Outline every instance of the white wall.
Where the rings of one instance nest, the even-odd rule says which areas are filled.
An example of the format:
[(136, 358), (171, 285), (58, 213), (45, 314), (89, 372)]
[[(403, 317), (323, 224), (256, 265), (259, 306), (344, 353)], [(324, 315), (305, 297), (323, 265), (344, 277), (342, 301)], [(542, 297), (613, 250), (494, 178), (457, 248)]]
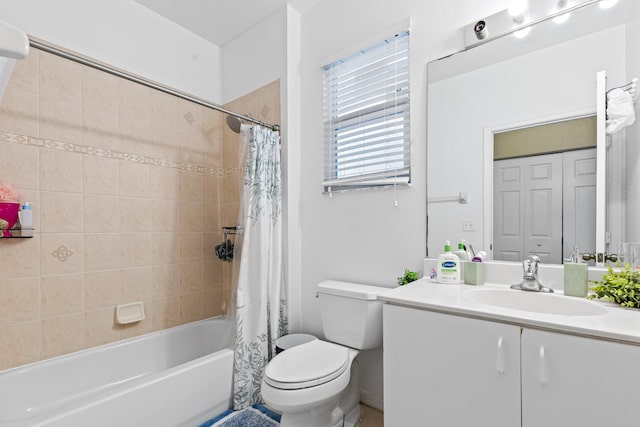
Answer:
[[(324, 279), (339, 279), (390, 287), (395, 286), (396, 277), (402, 274), (405, 268), (420, 270), (426, 246), (426, 62), (460, 49), (463, 45), (461, 28), (472, 21), (506, 7), (508, 1), (483, 1), (461, 0), (448, 2), (416, 0), (327, 0), (302, 15), (301, 54), (301, 162), (302, 176), (300, 192), (302, 247), (300, 256), (290, 255), (288, 262), (300, 262), (302, 270), (301, 289), (302, 329), (322, 336), (315, 291), (317, 284)], [(335, 194), (332, 198), (322, 194), (323, 129), (322, 124), (322, 86), (321, 67), (331, 60), (348, 54), (391, 35), (385, 29), (411, 18), (411, 80), (412, 184), (409, 188), (383, 189)], [(361, 381), (363, 400), (376, 406), (382, 406), (382, 351), (367, 351), (359, 356), (363, 370)]]
[[(625, 74), (625, 27), (621, 26), (535, 52), (429, 85), (429, 130), (428, 167), (429, 197), (454, 195), (463, 190), (468, 192), (469, 202), (465, 205), (450, 203), (429, 204), (429, 254), (434, 256), (442, 252), (445, 240), (456, 241), (463, 238), (472, 243), (476, 250), (483, 249), (483, 241), (492, 241), (483, 232), (483, 163), (483, 140), (485, 127), (507, 126), (527, 121), (535, 123), (556, 116), (564, 116), (587, 111), (596, 113), (595, 76), (598, 71), (606, 70), (609, 82), (623, 81)], [(473, 220), (476, 232), (462, 232), (462, 220)]]
[(287, 25), (287, 7), (281, 9), (251, 29), (225, 45), (222, 50), (222, 104), (226, 103), (261, 87), (275, 80), (283, 78), (286, 73)]
[(282, 116), (283, 120), (282, 135), (283, 146), (282, 155), (282, 179), (286, 184), (283, 190), (283, 218), (286, 224), (283, 238), (287, 262), (285, 266), (288, 287), (289, 309), (289, 326), (291, 331), (300, 331), (302, 327), (301, 298), (302, 292), (302, 269), (300, 258), (302, 241), (300, 196), (301, 192), (301, 187), (300, 183), (302, 170), (301, 158), (302, 146), (300, 113), (302, 102), (301, 94), (300, 55), (301, 14), (289, 5), (287, 9), (287, 59), (285, 84), (281, 85), (283, 92)]
[(301, 271), (299, 255), (301, 242), (300, 193), (300, 78), (299, 60), (300, 52), (300, 13), (291, 6), (286, 6), (251, 29), (225, 45), (222, 50), (222, 90), (223, 104), (232, 101), (277, 79), (281, 79), (281, 117), (282, 121), (281, 138), (282, 144), (281, 161), (283, 185), (283, 248), (287, 261), (285, 265), (285, 278), (288, 287), (289, 309), (289, 327), (291, 332), (301, 331), (300, 277)]
[(132, 0), (112, 0), (108, 1), (92, 0), (24, 0), (18, 1), (0, 0), (0, 18), (33, 36), (126, 70), (155, 81), (214, 102), (220, 102), (220, 48), (188, 31)]

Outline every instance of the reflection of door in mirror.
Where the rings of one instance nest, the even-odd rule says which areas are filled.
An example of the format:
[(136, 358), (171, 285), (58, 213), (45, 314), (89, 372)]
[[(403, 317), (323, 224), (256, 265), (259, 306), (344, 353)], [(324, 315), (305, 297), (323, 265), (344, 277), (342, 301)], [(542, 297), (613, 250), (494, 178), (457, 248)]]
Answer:
[(537, 253), (545, 263), (562, 263), (563, 258), (567, 258), (573, 246), (578, 246), (581, 252), (592, 252), (595, 247), (595, 216), (596, 158), (595, 145), (595, 121), (593, 116), (536, 126), (494, 134), (494, 199), (493, 254), (495, 260), (518, 261)]

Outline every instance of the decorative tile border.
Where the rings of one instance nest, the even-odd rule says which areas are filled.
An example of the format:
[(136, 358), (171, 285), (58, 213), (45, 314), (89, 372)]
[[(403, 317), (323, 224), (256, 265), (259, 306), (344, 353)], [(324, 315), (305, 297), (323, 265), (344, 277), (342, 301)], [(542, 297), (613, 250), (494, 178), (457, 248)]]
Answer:
[(0, 131), (0, 142), (12, 143), (64, 151), (73, 152), (100, 157), (158, 166), (211, 175), (223, 176), (238, 173), (238, 167), (226, 169), (212, 168), (201, 165), (184, 163), (157, 158), (127, 153), (94, 147), (41, 138), (9, 132)]
[(235, 168), (230, 168), (224, 169), (223, 174), (224, 176), (238, 174), (239, 172), (239, 168), (237, 167), (233, 167)]

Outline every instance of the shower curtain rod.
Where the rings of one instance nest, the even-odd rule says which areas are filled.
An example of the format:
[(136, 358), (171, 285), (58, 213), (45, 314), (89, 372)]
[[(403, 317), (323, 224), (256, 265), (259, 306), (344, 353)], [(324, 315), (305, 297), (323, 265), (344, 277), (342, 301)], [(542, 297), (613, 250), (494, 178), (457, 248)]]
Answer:
[(160, 91), (200, 105), (206, 107), (219, 111), (225, 114), (269, 128), (275, 131), (280, 131), (280, 125), (267, 123), (256, 119), (248, 115), (244, 115), (234, 112), (223, 107), (205, 100), (185, 93), (162, 85), (108, 65), (91, 60), (50, 45), (39, 40), (29, 37), (29, 44), (33, 47), (55, 55), (93, 68)]

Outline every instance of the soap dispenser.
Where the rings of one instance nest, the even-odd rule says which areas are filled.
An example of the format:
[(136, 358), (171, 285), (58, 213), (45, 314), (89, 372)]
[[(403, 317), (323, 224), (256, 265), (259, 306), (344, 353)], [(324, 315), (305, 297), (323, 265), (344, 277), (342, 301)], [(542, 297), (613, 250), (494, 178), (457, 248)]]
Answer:
[(578, 247), (574, 247), (569, 260), (565, 260), (564, 267), (564, 295), (586, 298), (588, 291), (588, 268), (586, 263), (580, 261)]

